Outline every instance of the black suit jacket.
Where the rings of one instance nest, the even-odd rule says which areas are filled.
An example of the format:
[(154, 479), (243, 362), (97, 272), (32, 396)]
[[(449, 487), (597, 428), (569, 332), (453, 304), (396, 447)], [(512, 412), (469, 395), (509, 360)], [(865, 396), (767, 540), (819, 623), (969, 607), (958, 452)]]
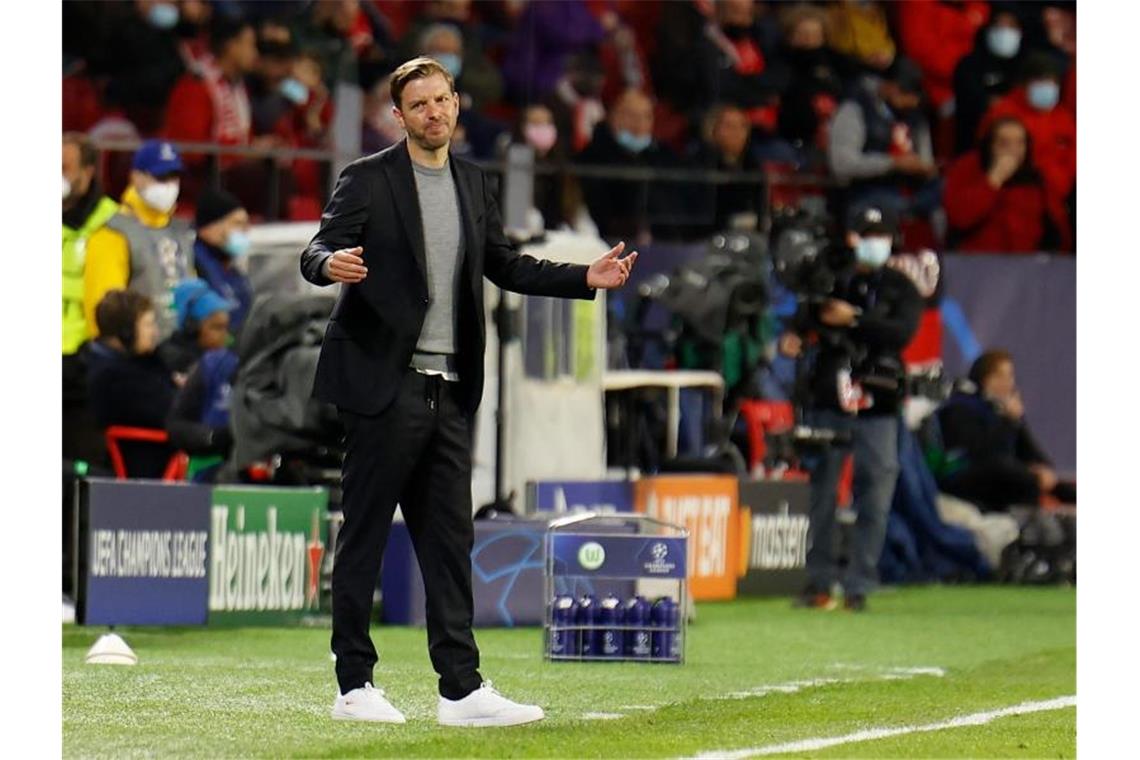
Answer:
[[(320, 285), (332, 284), (322, 271), (325, 260), (336, 250), (361, 246), (368, 275), (363, 282), (343, 286), (329, 322), (318, 363), (313, 396), (358, 414), (377, 415), (393, 401), (419, 338), (428, 303), (423, 226), (410, 156), (404, 140), (384, 150), (353, 162), (343, 170), (323, 214), (320, 229), (301, 256), (301, 272), (308, 281)], [(596, 291), (586, 286), (586, 266), (544, 261), (519, 253), (506, 237), (493, 190), (480, 168), (452, 154), (449, 161), (457, 192), (465, 237), (459, 292), (448, 296), (457, 299), (457, 360), (464, 410), (473, 415), (481, 399), (483, 386), (483, 357), (486, 343), (482, 276), (505, 289), (532, 295), (593, 299)]]

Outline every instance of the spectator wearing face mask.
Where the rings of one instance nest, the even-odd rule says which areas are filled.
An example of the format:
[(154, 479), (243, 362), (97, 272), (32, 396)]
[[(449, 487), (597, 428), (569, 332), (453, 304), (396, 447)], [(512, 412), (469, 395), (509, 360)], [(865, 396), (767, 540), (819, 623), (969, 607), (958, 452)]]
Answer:
[(230, 313), (235, 307), (234, 303), (223, 298), (201, 279), (190, 279), (179, 284), (174, 290), (174, 301), (177, 320), (177, 331), (157, 347), (157, 355), (169, 371), (183, 377), (207, 351), (225, 348), (230, 342)]
[(252, 130), (254, 134), (262, 135), (272, 133), (298, 101), (305, 102), (300, 96), (303, 89), (292, 75), (299, 51), (289, 28), (277, 22), (265, 22), (259, 27), (257, 43), (258, 56), (256, 69), (245, 79), (245, 85), (250, 102)]
[[(596, 125), (591, 143), (575, 158), (577, 163), (600, 167), (623, 168), (669, 167), (677, 164), (671, 151), (653, 140), (653, 102), (645, 93), (629, 89), (613, 105), (608, 120)], [(645, 245), (652, 239), (652, 227), (668, 223), (668, 188), (662, 183), (643, 180), (599, 178), (583, 178), (582, 185), (586, 204), (602, 238), (632, 240), (637, 245)]]
[(975, 147), (978, 125), (988, 108), (1011, 89), (1017, 70), (1024, 58), (1021, 23), (1018, 16), (1012, 8), (996, 6), (988, 24), (977, 31), (973, 51), (959, 62), (954, 74), (954, 94), (956, 106), (956, 152), (960, 154)]
[(174, 286), (193, 274), (193, 234), (187, 222), (172, 217), (180, 192), (180, 177), (184, 167), (181, 158), (170, 142), (149, 139), (134, 154), (129, 184), (122, 197), (122, 207), (88, 241), (83, 279), (84, 305), (89, 337), (97, 336), (96, 308), (108, 291), (123, 288), (146, 296), (153, 302), (160, 338), (168, 337), (175, 328), (172, 295)]
[(229, 320), (231, 330), (238, 335), (248, 312), (253, 299), (252, 287), (244, 264), (251, 245), (249, 233), (250, 225), (249, 213), (235, 196), (223, 190), (208, 188), (199, 200), (195, 220), (197, 235), (194, 247), (195, 270), (214, 292), (235, 305)]
[(1056, 197), (1067, 198), (1076, 185), (1076, 114), (1060, 103), (1061, 77), (1056, 61), (1048, 55), (1035, 53), (1026, 57), (1019, 85), (994, 104), (983, 118), (978, 130), (984, 133), (997, 118), (1011, 116), (1018, 119), (1026, 126), (1033, 145), (1033, 160), (1044, 179), (1047, 187)]
[[(509, 130), (505, 125), (484, 115), (479, 108), (487, 103), (492, 92), (496, 98), (501, 90), (501, 84), (481, 80), (479, 76), (468, 72), (466, 59), (464, 55), (464, 38), (457, 27), (448, 23), (435, 23), (422, 31), (417, 55), (427, 56), (437, 61), (447, 69), (455, 81), (460, 104), (458, 117), (465, 142), (469, 145), (471, 154), (479, 158), (488, 158), (493, 154), (497, 140)], [(467, 89), (472, 82), (485, 92), (477, 93)], [(453, 144), (453, 150), (457, 150), (458, 145)]]
[(947, 171), (944, 198), (944, 204), (951, 233), (951, 247), (966, 251), (1018, 253), (1048, 250), (1072, 250), (1069, 219), (1062, 200), (1051, 193), (1033, 163), (1029, 136), (1024, 125), (1014, 117), (1003, 117), (992, 122), (978, 149), (961, 156)]
[(91, 51), (88, 62), (92, 75), (106, 79), (106, 97), (123, 109), (129, 120), (144, 134), (153, 134), (161, 125), (163, 108), (167, 103), (172, 88), (185, 69), (179, 53), (180, 40), (176, 29), (180, 20), (179, 5), (175, 2), (151, 0), (135, 0), (131, 3), (115, 4), (96, 4), (107, 7), (99, 9), (111, 17), (105, 27), (83, 30), (85, 36), (93, 39), (89, 43)]
[[(536, 167), (551, 168), (565, 167), (569, 151), (555, 121), (551, 108), (541, 104), (528, 105), (521, 111), (511, 136), (511, 143), (527, 145), (533, 149)], [(556, 229), (566, 225), (573, 225), (578, 215), (581, 192), (577, 183), (573, 177), (563, 172), (539, 172), (534, 176), (533, 200), (534, 208), (541, 214), (545, 229)]]
[(477, 29), (470, 16), (471, 2), (430, 2), (419, 20), (413, 24), (406, 35), (405, 57), (413, 57), (418, 54), (430, 56), (444, 65), (452, 75), (461, 98), (460, 110), (483, 109), (500, 101), (504, 92), (503, 76), (483, 51)]

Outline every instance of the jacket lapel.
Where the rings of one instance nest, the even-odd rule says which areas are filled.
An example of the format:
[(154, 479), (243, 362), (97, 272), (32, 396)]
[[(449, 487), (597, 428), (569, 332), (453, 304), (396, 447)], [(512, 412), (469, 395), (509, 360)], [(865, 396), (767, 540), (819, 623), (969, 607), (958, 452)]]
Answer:
[(399, 216), (412, 249), (419, 270), (424, 283), (427, 284), (426, 258), (422, 218), (411, 160), (405, 142), (401, 142), (395, 152), (395, 161), (386, 164), (386, 174)]
[(480, 281), (481, 267), (472, 254), (479, 249), (476, 245), (476, 230), (472, 192), (468, 184), (469, 173), (462, 170), (460, 163), (451, 158), (450, 165), (460, 207), (460, 214), (464, 230), (464, 241), (463, 264), (467, 268), (471, 280), (478, 285)]

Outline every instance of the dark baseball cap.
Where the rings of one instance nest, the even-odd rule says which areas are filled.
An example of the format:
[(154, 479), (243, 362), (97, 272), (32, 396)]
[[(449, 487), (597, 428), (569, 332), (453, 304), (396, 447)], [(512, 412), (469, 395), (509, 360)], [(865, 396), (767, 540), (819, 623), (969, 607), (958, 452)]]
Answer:
[(878, 234), (883, 235), (894, 235), (897, 230), (897, 221), (890, 210), (871, 205), (867, 205), (854, 208), (848, 219), (848, 229), (855, 232), (861, 236)]

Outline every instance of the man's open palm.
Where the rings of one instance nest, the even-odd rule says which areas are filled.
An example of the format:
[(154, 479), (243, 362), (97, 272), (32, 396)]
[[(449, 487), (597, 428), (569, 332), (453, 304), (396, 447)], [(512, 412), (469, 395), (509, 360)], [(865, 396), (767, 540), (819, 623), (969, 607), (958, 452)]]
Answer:
[(624, 285), (638, 256), (636, 250), (623, 258), (619, 258), (625, 247), (624, 240), (590, 265), (587, 272), (587, 285), (592, 288), (599, 289), (611, 289), (618, 288)]

